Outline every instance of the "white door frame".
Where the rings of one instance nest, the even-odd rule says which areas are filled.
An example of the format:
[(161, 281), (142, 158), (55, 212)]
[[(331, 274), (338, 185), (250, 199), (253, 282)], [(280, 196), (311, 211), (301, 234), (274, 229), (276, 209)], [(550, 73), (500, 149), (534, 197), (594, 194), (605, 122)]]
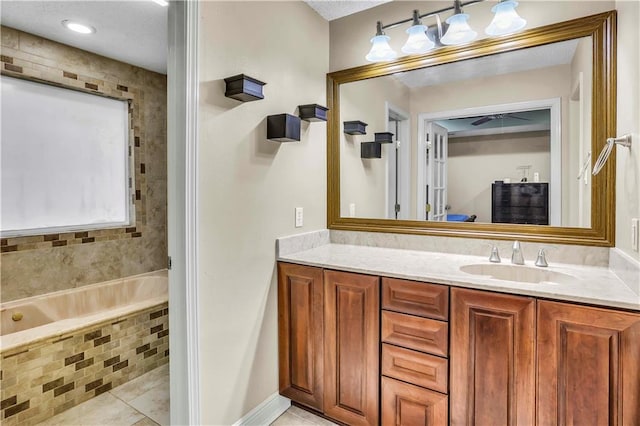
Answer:
[[(410, 199), (410, 173), (411, 165), (410, 161), (411, 153), (410, 118), (410, 114), (404, 110), (387, 101), (385, 103), (385, 115), (386, 131), (391, 132), (389, 125), (390, 118), (392, 114), (402, 117), (402, 127), (399, 135), (394, 135), (401, 143), (400, 156), (397, 163), (402, 165), (398, 174), (399, 184), (399, 189), (398, 200), (400, 200), (401, 210), (398, 219), (409, 219)], [(387, 154), (386, 172), (386, 179), (385, 202), (388, 218), (394, 219), (396, 214), (389, 216), (391, 200), (391, 166), (389, 162), (396, 157)], [(392, 144), (386, 144), (389, 151), (396, 143)]]
[(199, 365), (198, 353), (197, 252), (197, 153), (198, 131), (198, 34), (199, 10), (197, 1), (170, 1), (168, 17), (167, 127), (168, 251), (172, 264), (169, 273), (169, 315), (171, 319), (171, 331), (169, 335), (170, 359), (170, 424), (200, 424)]
[(418, 113), (418, 126), (417, 191), (417, 218), (424, 214), (423, 210), (425, 203), (424, 187), (425, 183), (426, 145), (426, 123), (430, 121), (500, 113), (505, 113), (536, 109), (550, 109), (550, 151), (549, 212), (550, 226), (561, 226), (562, 210), (561, 202), (562, 186), (562, 151), (561, 146), (562, 142), (561, 121), (561, 98), (545, 99), (468, 108), (449, 111), (442, 111), (430, 113)]

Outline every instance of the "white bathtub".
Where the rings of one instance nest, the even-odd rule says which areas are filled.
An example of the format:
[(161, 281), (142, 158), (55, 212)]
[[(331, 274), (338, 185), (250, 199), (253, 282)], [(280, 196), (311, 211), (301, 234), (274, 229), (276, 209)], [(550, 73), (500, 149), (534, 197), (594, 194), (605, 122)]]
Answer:
[[(64, 334), (112, 319), (117, 320), (134, 312), (167, 302), (168, 298), (168, 279), (166, 270), (153, 272), (110, 281), (4, 303), (0, 305), (0, 321), (1, 327), (0, 352), (5, 352), (15, 347), (34, 343), (41, 340), (53, 339)], [(13, 320), (21, 315), (21, 320)]]

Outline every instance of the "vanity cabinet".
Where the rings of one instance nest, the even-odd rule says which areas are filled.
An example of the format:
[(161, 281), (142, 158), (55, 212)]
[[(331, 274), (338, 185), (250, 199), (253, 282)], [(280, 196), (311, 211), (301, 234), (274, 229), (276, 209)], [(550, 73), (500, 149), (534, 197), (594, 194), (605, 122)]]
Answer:
[(640, 313), (542, 300), (530, 297), (476, 290), (279, 263), (278, 295), (280, 394), (346, 425), (444, 426), (449, 425), (640, 425)]
[(381, 407), (382, 425), (405, 425), (444, 426), (448, 425), (448, 400), (449, 381), (448, 376), (449, 362), (447, 358), (449, 354), (449, 288), (446, 286), (387, 278), (382, 278), (382, 325), (381, 330), (382, 352)]
[(323, 269), (284, 263), (278, 263), (278, 317), (279, 339), (279, 389), (281, 394), (299, 403), (320, 411), (323, 409), (323, 379), (324, 370), (323, 365), (324, 343), (323, 334), (324, 302)]
[(325, 319), (324, 356), (325, 380), (324, 413), (328, 416), (349, 425), (374, 425), (378, 423), (379, 373), (379, 277), (335, 271), (324, 271), (324, 311)]
[(538, 400), (537, 421), (540, 426), (552, 424), (569, 425), (640, 425), (640, 314), (545, 301), (539, 301), (538, 306)]
[(451, 373), (451, 425), (518, 425), (527, 426), (535, 424), (535, 369), (536, 301), (532, 298), (456, 288), (451, 289), (451, 344), (450, 353)]

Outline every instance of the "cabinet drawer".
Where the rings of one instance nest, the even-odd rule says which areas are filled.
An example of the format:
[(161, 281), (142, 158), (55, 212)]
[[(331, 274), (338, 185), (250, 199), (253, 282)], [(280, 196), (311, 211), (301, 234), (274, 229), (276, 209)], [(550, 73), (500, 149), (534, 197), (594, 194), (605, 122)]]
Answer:
[(382, 311), (382, 331), (381, 340), (384, 342), (420, 351), (442, 356), (447, 356), (448, 352), (448, 323), (409, 315), (386, 311)]
[(389, 378), (383, 376), (382, 381), (381, 417), (383, 426), (409, 426), (413, 425), (436, 426), (448, 426), (448, 396)]
[(448, 386), (448, 361), (445, 359), (415, 351), (386, 344), (383, 344), (382, 351), (382, 374), (407, 382), (427, 388), (447, 394)]
[(388, 278), (383, 278), (382, 283), (382, 308), (394, 311), (446, 321), (448, 318), (448, 287), (440, 285)]

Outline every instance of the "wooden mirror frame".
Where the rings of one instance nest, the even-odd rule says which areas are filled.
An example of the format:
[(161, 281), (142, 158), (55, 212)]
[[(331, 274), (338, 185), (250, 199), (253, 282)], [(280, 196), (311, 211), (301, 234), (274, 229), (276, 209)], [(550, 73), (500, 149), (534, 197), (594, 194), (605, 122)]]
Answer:
[(592, 176), (591, 228), (580, 228), (552, 226), (463, 222), (448, 222), (340, 217), (340, 84), (352, 82), (469, 59), (583, 37), (591, 36), (593, 41), (592, 152), (592, 164), (607, 138), (616, 136), (616, 10), (528, 30), (511, 36), (485, 39), (461, 47), (444, 47), (430, 53), (403, 57), (393, 61), (356, 67), (327, 74), (327, 101), (329, 109), (327, 131), (327, 225), (328, 229), (493, 239), (518, 239), (523, 241), (600, 246), (614, 246), (615, 229), (615, 149), (603, 170), (596, 176)]

